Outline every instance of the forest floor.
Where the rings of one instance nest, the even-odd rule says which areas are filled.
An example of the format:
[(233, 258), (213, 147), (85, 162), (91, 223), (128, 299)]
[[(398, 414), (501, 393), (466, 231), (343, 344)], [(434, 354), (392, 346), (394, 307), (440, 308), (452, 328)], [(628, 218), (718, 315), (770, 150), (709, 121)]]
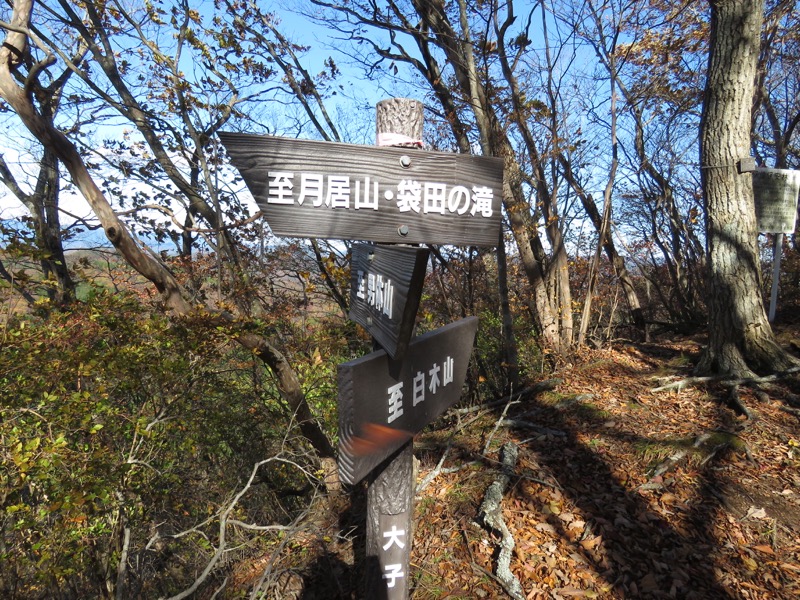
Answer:
[[(554, 389), (473, 412), (452, 413), (415, 439), (415, 453), (420, 462), (419, 480), (432, 473), (444, 455), (441, 472), (416, 497), (410, 598), (509, 598), (495, 573), (500, 536), (482, 526), (479, 512), (487, 487), (500, 475), (499, 448), (513, 441), (520, 453), (502, 501), (502, 514), (515, 543), (510, 569), (520, 582), (523, 598), (578, 598), (777, 599), (800, 598), (800, 380), (795, 376), (753, 388), (742, 385), (739, 396), (751, 417), (741, 415), (729, 404), (730, 389), (717, 382), (698, 383), (679, 389), (653, 391), (657, 387), (690, 377), (703, 339), (674, 339), (648, 344), (623, 343), (597, 350), (587, 350), (553, 375), (560, 381)], [(319, 515), (278, 554), (269, 557), (272, 583), (268, 597), (313, 599), (360, 598), (362, 572), (352, 566), (363, 562), (363, 506), (356, 495), (356, 503), (340, 514)], [(265, 568), (251, 562), (234, 578), (242, 592)], [(796, 346), (793, 332), (776, 330), (783, 344)]]

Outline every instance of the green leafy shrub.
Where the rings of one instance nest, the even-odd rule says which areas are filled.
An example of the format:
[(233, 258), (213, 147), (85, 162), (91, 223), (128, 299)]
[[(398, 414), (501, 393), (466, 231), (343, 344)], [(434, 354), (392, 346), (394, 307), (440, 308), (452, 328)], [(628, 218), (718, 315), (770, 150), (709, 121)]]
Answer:
[[(312, 464), (301, 440), (295, 438), (279, 395), (261, 366), (224, 333), (202, 321), (175, 323), (146, 309), (135, 295), (96, 290), (69, 312), (53, 314), (46, 320), (27, 315), (9, 320), (0, 331), (0, 594), (4, 598), (66, 598), (111, 597), (121, 588), (125, 597), (160, 597), (186, 588), (220, 547), (220, 510), (231, 506), (228, 517), (244, 523), (289, 523), (305, 506), (302, 496)], [(245, 530), (229, 528), (227, 544), (246, 547), (237, 554), (263, 552), (270, 539)], [(256, 462), (292, 454), (292, 463), (276, 461), (262, 466), (247, 493), (231, 505), (232, 494), (243, 488)], [(315, 385), (330, 405), (329, 392), (319, 382)], [(218, 563), (221, 570), (231, 558), (223, 552)]]

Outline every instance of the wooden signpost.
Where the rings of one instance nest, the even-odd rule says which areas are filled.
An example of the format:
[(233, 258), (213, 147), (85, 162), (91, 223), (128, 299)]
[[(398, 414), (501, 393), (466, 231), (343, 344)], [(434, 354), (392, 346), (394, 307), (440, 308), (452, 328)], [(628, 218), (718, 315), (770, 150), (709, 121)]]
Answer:
[[(399, 600), (407, 599), (414, 483), (412, 479), (413, 449), (410, 439), (460, 398), (478, 325), (478, 317), (468, 317), (411, 340), (429, 253), (423, 248), (356, 244), (352, 250), (350, 318), (366, 328), (381, 349), (364, 357), (339, 365), (339, 469), (341, 481), (353, 485), (367, 476), (366, 599)], [(414, 150), (421, 145), (422, 104), (408, 99), (391, 99), (377, 104), (378, 142), (403, 148), (360, 146), (221, 132), (221, 140), (276, 235), (411, 244), (454, 244), (468, 246), (496, 246), (500, 235), (503, 159)]]
[(410, 345), (407, 359), (393, 362), (385, 351), (378, 351), (338, 366), (339, 401), (339, 458), (340, 478), (344, 483), (355, 484), (453, 404), (460, 399), (478, 325), (478, 317), (468, 317), (416, 338)]
[(367, 556), (367, 597), (404, 600), (407, 596), (409, 559), (411, 547), (410, 534), (413, 508), (412, 437), (460, 399), (478, 324), (478, 317), (469, 317), (418, 337), (410, 345), (406, 361), (392, 361), (384, 351), (378, 351), (358, 359), (339, 365), (339, 474), (344, 483), (355, 484), (368, 475), (373, 475), (368, 489)]
[(393, 360), (402, 360), (412, 335), (424, 280), (429, 253), (428, 249), (420, 248), (366, 244), (355, 244), (352, 249), (351, 270), (351, 286), (349, 318), (363, 326)]
[(219, 133), (234, 166), (240, 172), (275, 235), (281, 236), (361, 240), (390, 243), (426, 243), (489, 246), (496, 245), (501, 212), (503, 160), (498, 158), (387, 147), (375, 147), (234, 133)]

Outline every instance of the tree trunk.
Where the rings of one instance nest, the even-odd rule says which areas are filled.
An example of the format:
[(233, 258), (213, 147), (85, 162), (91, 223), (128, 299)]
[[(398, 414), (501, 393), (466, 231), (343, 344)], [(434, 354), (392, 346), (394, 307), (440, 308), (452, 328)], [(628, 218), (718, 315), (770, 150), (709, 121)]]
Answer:
[(751, 175), (737, 172), (737, 160), (749, 156), (751, 111), (765, 0), (711, 0), (711, 45), (701, 127), (700, 157), (703, 192), (706, 214), (707, 251), (709, 260), (709, 343), (698, 366), (698, 372), (716, 372), (748, 377), (751, 373), (784, 369), (798, 363), (778, 346), (767, 319), (762, 301), (756, 226)]
[(50, 280), (54, 279), (57, 284), (48, 286), (48, 295), (55, 305), (61, 307), (68, 305), (75, 298), (75, 286), (68, 269), (62, 243), (58, 210), (58, 200), (60, 188), (60, 177), (57, 157), (46, 148), (40, 164), (40, 171), (36, 191), (29, 205), (36, 229), (37, 245), (46, 253), (41, 262), (45, 279)]
[[(530, 308), (542, 346), (561, 354), (569, 350), (571, 339), (571, 320), (565, 319), (570, 329), (565, 335), (562, 331), (558, 312), (571, 310), (571, 306), (553, 306), (547, 287), (549, 275), (542, 260), (536, 257), (535, 246), (541, 247), (537, 225), (530, 217), (531, 207), (522, 186), (520, 166), (508, 135), (499, 122), (495, 107), (489, 97), (489, 91), (482, 81), (482, 74), (477, 67), (467, 18), (468, 8), (465, 2), (458, 2), (461, 33), (456, 32), (441, 5), (424, 0), (412, 0), (412, 4), (424, 27), (435, 33), (435, 42), (446, 55), (454, 73), (463, 98), (468, 99), (475, 121), (484, 155), (502, 157), (505, 161), (505, 174), (503, 200), (512, 233), (519, 250), (519, 257), (532, 289)], [(450, 107), (451, 97), (441, 85), (442, 78), (437, 80), (434, 75), (440, 73), (424, 42), (420, 47), (428, 69), (422, 71), (445, 108)], [(462, 151), (468, 149), (468, 139), (462, 135), (467, 129), (455, 118), (451, 120), (454, 134)], [(558, 267), (563, 268), (559, 284), (567, 285), (568, 263), (559, 259)], [(563, 245), (557, 240), (553, 247), (563, 250)], [(565, 293), (559, 293), (557, 297), (565, 297)], [(538, 163), (538, 153), (533, 162)]]
[[(609, 231), (611, 216), (611, 180), (610, 178), (605, 194), (603, 215), (598, 233), (598, 242), (594, 256), (590, 264), (589, 275), (586, 295), (576, 343), (578, 347), (583, 347), (591, 318), (591, 309), (595, 292), (602, 253), (605, 244), (605, 240), (610, 237)], [(609, 319), (609, 326), (612, 324)]]
[[(75, 298), (75, 285), (69, 273), (64, 255), (58, 211), (58, 199), (60, 178), (57, 159), (53, 153), (45, 150), (40, 162), (35, 191), (30, 194), (25, 193), (14, 177), (4, 160), (0, 155), (0, 181), (28, 208), (33, 224), (37, 248), (40, 252), (39, 261), (41, 265), (48, 297), (57, 307), (65, 307)], [(13, 278), (6, 272), (1, 276), (7, 280), (19, 291), (22, 290), (13, 283)], [(26, 300), (31, 299), (31, 305), (36, 300), (29, 294), (23, 294)]]
[(519, 361), (517, 344), (514, 334), (513, 317), (510, 306), (508, 280), (508, 270), (507, 257), (505, 249), (505, 235), (501, 224), (501, 231), (497, 251), (498, 286), (502, 321), (502, 338), (506, 377), (506, 392), (510, 394), (519, 390)]
[[(540, 243), (536, 238), (537, 234), (530, 215), (530, 204), (525, 200), (522, 188), (519, 166), (514, 157), (510, 146), (506, 146), (504, 154), (497, 152), (495, 156), (503, 156), (505, 163), (504, 191), (503, 200), (511, 230), (519, 252), (519, 258), (532, 290), (532, 298), (528, 301), (537, 332), (541, 337), (541, 345), (561, 355), (570, 348), (564, 346), (557, 317), (551, 305), (546, 284), (546, 272), (541, 261), (537, 259), (533, 246)], [(564, 309), (569, 310), (571, 306)]]
[[(641, 331), (644, 337), (646, 330), (646, 324), (645, 317), (633, 279), (626, 265), (625, 260), (618, 253), (611, 234), (603, 236), (603, 248), (624, 291), (633, 322), (635, 327)], [(573, 172), (570, 162), (561, 154), (559, 160), (565, 177), (580, 201), (586, 213), (599, 235), (603, 227), (603, 219), (592, 196), (581, 186)]]
[[(584, 308), (581, 320), (577, 343), (580, 348), (584, 343), (591, 315), (591, 308), (597, 280), (600, 260), (606, 239), (610, 237), (609, 233), (612, 210), (612, 198), (616, 172), (618, 165), (616, 94), (616, 62), (612, 53), (609, 64), (609, 72), (611, 73), (610, 124), (612, 159), (608, 178), (604, 192), (604, 211), (598, 235), (598, 242), (595, 255), (590, 267), (590, 273), (586, 298), (584, 304)], [(613, 317), (609, 316), (609, 329)]]

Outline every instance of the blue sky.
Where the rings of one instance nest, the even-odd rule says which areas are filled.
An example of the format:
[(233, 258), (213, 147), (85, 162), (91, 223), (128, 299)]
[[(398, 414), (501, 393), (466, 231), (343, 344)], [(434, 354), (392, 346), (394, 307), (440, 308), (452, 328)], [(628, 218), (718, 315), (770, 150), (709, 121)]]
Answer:
[[(333, 116), (336, 120), (336, 107), (345, 114), (352, 115), (351, 100), (347, 97), (358, 94), (363, 103), (374, 104), (379, 98), (377, 90), (355, 83), (354, 72), (350, 71), (347, 62), (329, 38), (329, 30), (317, 25), (307, 18), (287, 9), (284, 4), (262, 5), (262, 9), (277, 13), (281, 20), (281, 33), (292, 41), (310, 47), (301, 59), (304, 66), (313, 76), (323, 70), (325, 60), (332, 56), (338, 67), (343, 71), (340, 82), (345, 90), (328, 104)], [(36, 153), (37, 145), (30, 140), (30, 135), (17, 122), (15, 117), (9, 115), (6, 120), (7, 134), (0, 141), (0, 151), (22, 185), (30, 189), (33, 183), (30, 175), (36, 171), (36, 159), (29, 154), (29, 147)], [(28, 214), (22, 203), (0, 184), (0, 219), (14, 219)], [(80, 195), (68, 189), (61, 194), (60, 204), (66, 212), (82, 217), (91, 217), (91, 212), (88, 206)], [(117, 137), (121, 135), (123, 127), (104, 129), (98, 133), (104, 137)], [(371, 143), (374, 138), (374, 131), (363, 131), (364, 143)], [(62, 216), (63, 222), (71, 222), (70, 217), (66, 214)], [(253, 202), (248, 202), (252, 211), (257, 210)]]

